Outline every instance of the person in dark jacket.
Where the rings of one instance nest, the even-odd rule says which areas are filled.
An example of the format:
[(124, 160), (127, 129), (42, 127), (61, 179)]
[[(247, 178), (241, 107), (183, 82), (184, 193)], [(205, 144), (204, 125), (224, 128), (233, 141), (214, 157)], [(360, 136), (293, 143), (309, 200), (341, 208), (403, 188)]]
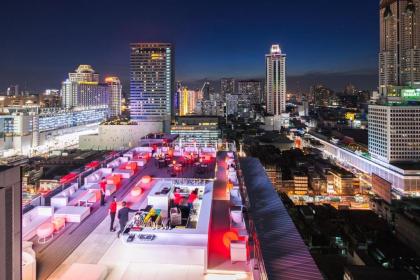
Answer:
[(120, 227), (118, 234), (118, 238), (120, 237), (120, 233), (121, 235), (124, 231), (124, 230), (129, 218), (129, 213), (132, 212), (137, 212), (137, 210), (129, 209), (131, 208), (127, 207), (127, 204), (124, 200), (122, 203), (122, 207), (118, 212), (118, 216)]
[(106, 183), (107, 185), (105, 177), (103, 177), (100, 183), (99, 182), (101, 194), (100, 205), (103, 206), (105, 205), (105, 201), (106, 187)]

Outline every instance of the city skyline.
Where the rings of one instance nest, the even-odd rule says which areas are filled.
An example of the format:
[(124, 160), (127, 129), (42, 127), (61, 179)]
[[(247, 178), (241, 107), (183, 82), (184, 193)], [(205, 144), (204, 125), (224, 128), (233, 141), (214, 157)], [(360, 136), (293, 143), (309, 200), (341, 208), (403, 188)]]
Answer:
[[(373, 89), (377, 87), (377, 65), (378, 39), (377, 28), (380, 20), (374, 20), (379, 3), (365, 3), (363, 11), (358, 11), (359, 1), (348, 3), (331, 3), (324, 1), (313, 3), (263, 3), (256, 5), (248, 1), (224, 3), (225, 10), (236, 11), (231, 14), (217, 9), (217, 3), (210, 4), (189, 2), (176, 6), (170, 2), (166, 5), (158, 6), (159, 13), (154, 16), (135, 12), (138, 4), (132, 3), (133, 9), (127, 9), (128, 2), (113, 7), (117, 14), (120, 9), (126, 11), (124, 17), (118, 16), (108, 23), (98, 20), (109, 6), (106, 2), (99, 4), (94, 1), (87, 3), (75, 2), (58, 7), (58, 3), (25, 4), (25, 9), (15, 4), (5, 4), (11, 15), (16, 9), (22, 13), (19, 18), (7, 16), (1, 19), (8, 28), (3, 33), (8, 43), (0, 47), (2, 69), (7, 69), (0, 77), (0, 88), (6, 88), (12, 84), (19, 84), (23, 88), (40, 90), (57, 87), (67, 71), (80, 64), (91, 64), (104, 76), (118, 75), (126, 88), (129, 77), (128, 43), (132, 42), (165, 41), (173, 43), (178, 51), (176, 60), (177, 80), (189, 81), (205, 78), (213, 79), (228, 76), (239, 78), (258, 78), (264, 76), (264, 60), (261, 56), (271, 44), (279, 43), (290, 58), (288, 70), (290, 77), (299, 77), (299, 82), (290, 83), (290, 87), (307, 88), (306, 83), (314, 75), (321, 76), (325, 73), (340, 73), (345, 76), (346, 83), (351, 82), (362, 88)], [(20, 37), (22, 33), (27, 34), (26, 41), (31, 43), (31, 51), (26, 51)], [(82, 21), (72, 20), (79, 18), (83, 10), (90, 11), (89, 16)], [(65, 9), (70, 11), (62, 17), (58, 9)], [(87, 26), (94, 32), (78, 32)], [(333, 88), (341, 88), (345, 85), (332, 85)], [(307, 31), (307, 24), (311, 25), (311, 32)], [(358, 21), (351, 20), (356, 13)], [(250, 17), (255, 19), (250, 27)], [(146, 3), (144, 10), (151, 10)], [(72, 21), (66, 21), (67, 17), (71, 17)], [(188, 24), (192, 19), (195, 24)]]

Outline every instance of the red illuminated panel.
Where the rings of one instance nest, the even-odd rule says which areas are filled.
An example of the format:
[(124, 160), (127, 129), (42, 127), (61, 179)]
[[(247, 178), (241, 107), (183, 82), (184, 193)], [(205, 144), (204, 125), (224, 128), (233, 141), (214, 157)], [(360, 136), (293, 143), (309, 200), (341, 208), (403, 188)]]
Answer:
[(76, 178), (78, 174), (73, 172), (71, 173), (70, 173), (64, 176), (60, 179), (60, 184), (64, 184), (68, 183)]
[(85, 167), (86, 169), (95, 168), (99, 167), (100, 163), (99, 161), (93, 161), (85, 165)]

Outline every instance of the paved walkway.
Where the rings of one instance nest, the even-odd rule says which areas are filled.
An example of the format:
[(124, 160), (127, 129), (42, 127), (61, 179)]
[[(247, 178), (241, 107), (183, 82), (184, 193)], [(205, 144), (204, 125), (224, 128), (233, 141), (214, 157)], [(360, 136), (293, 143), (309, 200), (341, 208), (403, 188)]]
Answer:
[[(52, 241), (44, 245), (41, 245), (34, 241), (34, 249), (37, 254), (37, 279), (43, 280), (47, 278), (88, 236), (91, 232), (101, 224), (108, 215), (108, 209), (110, 201), (109, 197), (106, 205), (102, 207), (97, 202), (92, 208), (91, 214), (80, 224), (67, 224), (65, 229), (57, 235), (56, 235)], [(126, 180), (123, 185), (117, 193), (115, 193), (117, 200), (121, 200), (141, 177), (149, 172), (150, 166), (147, 166), (131, 178)], [(108, 230), (109, 233), (109, 224), (107, 224)]]
[[(223, 235), (230, 230), (230, 223), (229, 210), (230, 204), (229, 197), (226, 186), (227, 186), (226, 161), (225, 163), (226, 155), (225, 151), (218, 154), (217, 163), (216, 179), (214, 185), (214, 196), (212, 208), (212, 218), (209, 235), (209, 245), (208, 249), (209, 253), (208, 262), (208, 269), (210, 272), (215, 271), (224, 271), (226, 272), (231, 271), (232, 273), (244, 271), (250, 271), (249, 267), (246, 263), (242, 262), (231, 263), (230, 258), (230, 253), (229, 248), (225, 247), (223, 243)], [(251, 279), (250, 275), (246, 275), (241, 279)]]

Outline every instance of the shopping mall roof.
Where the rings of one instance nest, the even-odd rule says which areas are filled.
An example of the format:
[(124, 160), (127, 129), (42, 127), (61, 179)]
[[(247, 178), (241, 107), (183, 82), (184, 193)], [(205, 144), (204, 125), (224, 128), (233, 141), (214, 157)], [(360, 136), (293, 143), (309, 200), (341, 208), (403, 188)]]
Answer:
[(294, 280), (294, 279), (307, 280), (319, 280), (324, 279), (314, 261), (287, 211), (275, 190), (259, 160), (255, 158), (245, 158), (240, 161), (250, 202), (249, 214), (254, 223), (263, 258), (265, 270), (269, 279)]

